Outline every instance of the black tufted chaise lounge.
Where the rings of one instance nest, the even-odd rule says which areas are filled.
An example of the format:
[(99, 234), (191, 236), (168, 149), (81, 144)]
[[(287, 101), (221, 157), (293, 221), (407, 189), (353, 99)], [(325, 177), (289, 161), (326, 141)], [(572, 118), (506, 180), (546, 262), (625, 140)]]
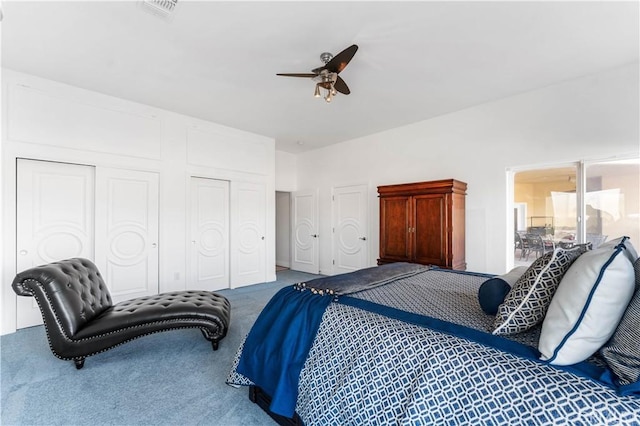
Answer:
[(180, 328), (200, 328), (205, 338), (211, 342), (214, 350), (218, 349), (218, 343), (226, 335), (230, 320), (230, 304), (225, 297), (206, 291), (178, 291), (133, 299), (113, 305), (110, 294), (100, 273), (92, 262), (86, 259), (74, 258), (32, 268), (18, 274), (11, 285), (18, 295), (35, 297), (42, 314), (51, 350), (59, 359), (74, 360), (77, 369), (83, 368), (85, 357), (102, 352), (136, 338), (153, 333)]

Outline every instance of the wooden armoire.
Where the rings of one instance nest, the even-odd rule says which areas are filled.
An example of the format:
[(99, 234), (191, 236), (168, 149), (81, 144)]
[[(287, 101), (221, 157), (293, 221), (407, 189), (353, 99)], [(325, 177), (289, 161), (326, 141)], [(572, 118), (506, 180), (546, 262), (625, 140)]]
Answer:
[(379, 186), (378, 191), (380, 202), (380, 257), (377, 265), (395, 262), (406, 262), (435, 265), (444, 268), (460, 270), (466, 270), (465, 251), (465, 200), (467, 184), (453, 179), (435, 181)]

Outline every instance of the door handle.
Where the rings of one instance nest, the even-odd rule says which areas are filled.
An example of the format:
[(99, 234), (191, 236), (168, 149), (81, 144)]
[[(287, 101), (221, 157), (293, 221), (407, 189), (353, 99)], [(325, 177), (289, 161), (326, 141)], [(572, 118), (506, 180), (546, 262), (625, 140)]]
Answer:
[(317, 234), (312, 234), (311, 236), (314, 238), (318, 238), (319, 235)]
[(359, 237), (360, 240), (366, 241), (366, 237)]

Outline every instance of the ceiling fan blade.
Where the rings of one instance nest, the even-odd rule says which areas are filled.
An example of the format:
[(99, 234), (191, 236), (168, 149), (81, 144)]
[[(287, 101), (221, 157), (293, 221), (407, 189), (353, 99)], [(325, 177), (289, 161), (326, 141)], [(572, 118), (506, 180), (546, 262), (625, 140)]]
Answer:
[(335, 73), (340, 73), (348, 64), (355, 54), (358, 49), (358, 46), (354, 44), (336, 55), (323, 67), (329, 71)]
[(337, 79), (334, 85), (335, 90), (341, 93), (346, 95), (350, 94), (350, 90), (349, 88), (343, 79), (339, 76), (337, 76)]
[(296, 77), (312, 78), (317, 76), (317, 74), (307, 73), (278, 73), (277, 76)]

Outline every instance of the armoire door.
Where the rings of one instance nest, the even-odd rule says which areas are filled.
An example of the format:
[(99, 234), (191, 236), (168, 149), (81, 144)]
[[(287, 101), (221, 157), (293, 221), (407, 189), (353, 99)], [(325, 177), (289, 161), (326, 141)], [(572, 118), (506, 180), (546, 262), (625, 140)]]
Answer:
[(192, 177), (190, 184), (191, 211), (190, 216), (190, 251), (188, 289), (218, 290), (230, 287), (229, 226), (229, 211), (230, 207), (229, 196), (229, 181), (203, 178)]
[(159, 214), (159, 177), (157, 173), (100, 167), (96, 167), (96, 204), (95, 221), (96, 231), (95, 264), (102, 273), (110, 292), (114, 303), (137, 297), (157, 294), (159, 290), (159, 256), (158, 252)]
[(266, 243), (265, 239), (266, 227), (266, 192), (264, 184), (241, 182), (233, 182), (231, 186), (232, 196), (232, 209), (235, 213), (231, 226), (233, 238), (231, 242), (232, 263), (231, 276), (232, 287), (240, 286), (264, 282), (266, 278)]
[(292, 227), (291, 238), (292, 256), (290, 269), (315, 274), (319, 274), (319, 246), (318, 223), (318, 211), (317, 190), (297, 191), (291, 194), (291, 215)]
[(352, 185), (354, 186), (337, 187), (333, 189), (333, 273), (338, 274), (352, 272), (368, 266), (368, 207), (367, 198), (368, 190), (367, 185)]
[(380, 198), (380, 258), (392, 261), (403, 261), (407, 262), (411, 260), (412, 250), (411, 244), (412, 226), (413, 222), (412, 217), (412, 208), (411, 197), (407, 196), (391, 196)]
[(428, 195), (417, 195), (413, 197), (414, 225), (414, 231), (412, 234), (414, 251), (414, 256), (412, 260), (418, 263), (425, 264), (446, 265), (447, 242), (446, 238), (447, 234), (446, 229), (447, 225), (446, 208), (446, 197), (442, 194)]
[[(17, 163), (17, 221), (16, 225), (17, 237), (17, 260), (16, 267), (18, 272), (39, 265), (74, 257), (94, 258), (94, 204), (95, 168), (90, 166), (64, 163), (19, 159)], [(34, 299), (30, 297), (17, 297), (17, 329), (42, 324), (40, 312)]]

